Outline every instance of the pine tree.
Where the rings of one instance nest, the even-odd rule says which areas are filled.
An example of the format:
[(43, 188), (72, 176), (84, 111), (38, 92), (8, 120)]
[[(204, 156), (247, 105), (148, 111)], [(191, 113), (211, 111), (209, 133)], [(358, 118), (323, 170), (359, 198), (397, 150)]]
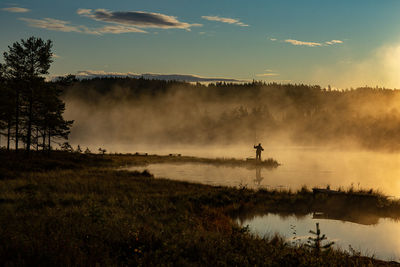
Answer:
[[(25, 143), (26, 151), (29, 152), (34, 144), (38, 150), (40, 145), (45, 150), (46, 148), (51, 149), (51, 142), (60, 139), (67, 139), (70, 132), (70, 128), (73, 122), (64, 120), (63, 115), (66, 106), (60, 98), (61, 90), (51, 83), (45, 81), (44, 75), (48, 74), (49, 67), (52, 61), (52, 42), (49, 40), (45, 41), (40, 38), (31, 37), (26, 40), (22, 40), (8, 47), (9, 51), (4, 53), (4, 58), (5, 64), (1, 66), (1, 72), (6, 79), (6, 85), (14, 90), (6, 102), (8, 107), (13, 104), (14, 116), (8, 116), (8, 144), (9, 142), (11, 129), (10, 124), (14, 122), (15, 148), (18, 151), (18, 145), (21, 139)], [(0, 108), (0, 131), (2, 126), (4, 127), (3, 108)], [(1, 87), (2, 93), (7, 91)]]
[(323, 249), (328, 249), (335, 243), (333, 242), (328, 242), (327, 244), (323, 245), (322, 246), (322, 241), (326, 240), (327, 238), (325, 234), (324, 233), (321, 237), (321, 232), (319, 227), (319, 223), (316, 223), (316, 231), (309, 230), (311, 231), (308, 232), (312, 234), (316, 237), (309, 237), (308, 244), (305, 245), (313, 249), (318, 256), (322, 248)]
[[(68, 121), (64, 120), (63, 115), (65, 108), (65, 104), (60, 98), (62, 91), (51, 83), (47, 83), (42, 87), (43, 89), (38, 101), (36, 110), (38, 111), (36, 118), (38, 119), (37, 123), (40, 127), (41, 131), (42, 145), (41, 145), (44, 151), (47, 148), (50, 152), (52, 139), (55, 141), (58, 139), (67, 139), (70, 132), (70, 128), (74, 121)], [(47, 140), (47, 147), (46, 144), (46, 138)]]
[(7, 75), (5, 66), (0, 63), (0, 129), (2, 132), (1, 134), (7, 138), (7, 150), (10, 150), (11, 132), (13, 125), (13, 121), (15, 117), (13, 100), (15, 97), (14, 92), (11, 88), (10, 82)]
[[(16, 119), (15, 126), (16, 124), (16, 150), (18, 150), (18, 144), (20, 136), (19, 128), (21, 121), (20, 115), (25, 117), (24, 125), (26, 148), (28, 154), (31, 148), (33, 122), (34, 102), (41, 85), (43, 84), (44, 79), (43, 75), (47, 74), (52, 60), (52, 51), (51, 53), (52, 44), (51, 40), (45, 41), (40, 38), (31, 37), (26, 40), (21, 40), (21, 42), (16, 42), (11, 46), (8, 47), (9, 51), (4, 53), (4, 58), (6, 71), (10, 76), (13, 81), (14, 87), (16, 91), (15, 101)], [(22, 109), (25, 113), (21, 114)]]

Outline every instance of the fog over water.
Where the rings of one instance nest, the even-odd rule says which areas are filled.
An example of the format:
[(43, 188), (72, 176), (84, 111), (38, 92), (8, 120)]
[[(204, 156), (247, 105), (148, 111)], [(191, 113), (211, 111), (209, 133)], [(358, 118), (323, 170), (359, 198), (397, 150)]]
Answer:
[[(64, 96), (66, 103), (65, 118), (75, 120), (69, 141), (75, 148), (79, 144), (84, 151), (87, 147), (95, 154), (101, 146), (109, 153), (143, 153), (163, 155), (176, 154), (212, 158), (233, 158), (244, 159), (255, 156), (254, 145), (261, 143), (265, 150), (262, 155), (262, 159), (273, 158), (282, 165), (274, 169), (218, 166), (202, 164), (152, 164), (145, 166), (121, 166), (121, 170), (148, 170), (158, 178), (166, 178), (206, 184), (238, 187), (299, 190), (302, 186), (337, 189), (374, 189), (394, 198), (400, 198), (400, 95), (398, 91), (375, 88), (363, 88), (355, 90), (341, 91), (324, 90), (317, 86), (263, 84), (204, 86), (140, 80), (111, 80), (80, 81), (69, 87)], [(314, 218), (312, 214), (300, 217), (271, 214), (262, 214), (239, 222), (244, 226), (249, 224), (252, 232), (261, 235), (279, 232), (290, 239), (294, 224), (297, 228), (298, 238), (307, 238), (308, 231), (315, 228), (315, 222), (319, 222), (323, 233), (336, 242), (336, 246), (347, 249), (350, 244), (355, 250), (387, 260), (399, 260), (400, 249), (396, 233), (400, 231), (399, 223), (388, 219), (377, 218), (367, 218), (368, 225), (343, 221), (339, 218)]]
[[(137, 79), (99, 79), (86, 81), (77, 81), (65, 89), (66, 119), (75, 119), (69, 141), (75, 147), (79, 144), (83, 150), (87, 147), (96, 154), (99, 147), (106, 149), (108, 153), (119, 153), (180, 154), (189, 156), (239, 158), (255, 157), (253, 145), (261, 143), (265, 149), (263, 158), (273, 158), (283, 165), (272, 171), (262, 170), (263, 180), (257, 185), (251, 181), (257, 179), (255, 170), (217, 171), (208, 175), (207, 181), (215, 184), (236, 185), (238, 181), (251, 187), (270, 186), (297, 189), (303, 186), (332, 187), (377, 189), (391, 196), (400, 197), (400, 170), (399, 164), (400, 140), (400, 95), (399, 91), (376, 88), (360, 88), (356, 90), (338, 91), (325, 90), (317, 86), (251, 83), (243, 85), (225, 84), (204, 86), (183, 83)], [(156, 175), (176, 179), (183, 179), (168, 166), (148, 166)], [(201, 177), (201, 166), (196, 170), (198, 182), (204, 182)], [(180, 166), (187, 169), (191, 166)]]
[[(328, 184), (333, 189), (340, 188), (369, 189), (373, 188), (393, 197), (400, 197), (400, 168), (398, 164), (400, 158), (398, 154), (366, 151), (351, 151), (331, 150), (323, 148), (304, 148), (297, 147), (271, 148), (265, 146), (264, 157), (272, 157), (279, 161), (282, 165), (275, 169), (262, 169), (258, 175), (255, 169), (223, 167), (190, 164), (186, 165), (159, 164), (146, 166), (140, 169), (147, 169), (158, 177), (165, 177), (178, 180), (186, 180), (216, 185), (225, 185), (232, 186), (245, 185), (250, 188), (281, 188), (297, 190), (304, 185), (310, 188), (315, 186), (325, 188)], [(212, 157), (231, 157), (244, 158), (255, 155), (252, 148), (237, 147), (225, 151), (221, 148), (214, 149), (210, 148), (183, 151), (192, 155)], [(181, 151), (172, 149), (153, 151), (162, 154), (174, 153)]]

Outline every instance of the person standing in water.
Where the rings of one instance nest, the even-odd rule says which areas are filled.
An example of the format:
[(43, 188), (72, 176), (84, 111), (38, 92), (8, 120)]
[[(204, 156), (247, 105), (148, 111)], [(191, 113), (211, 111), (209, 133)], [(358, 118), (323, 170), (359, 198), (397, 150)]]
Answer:
[(261, 143), (259, 143), (258, 146), (254, 146), (254, 149), (256, 149), (256, 161), (260, 161), (261, 163), (261, 152), (264, 151), (263, 146), (262, 148)]

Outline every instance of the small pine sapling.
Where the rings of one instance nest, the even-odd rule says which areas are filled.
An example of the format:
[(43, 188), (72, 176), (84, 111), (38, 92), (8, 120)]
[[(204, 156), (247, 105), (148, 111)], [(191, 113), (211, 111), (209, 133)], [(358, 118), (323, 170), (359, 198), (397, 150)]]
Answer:
[(322, 245), (322, 241), (327, 239), (326, 235), (324, 233), (321, 237), (321, 232), (319, 227), (319, 223), (316, 223), (316, 231), (309, 230), (311, 231), (308, 232), (316, 236), (314, 237), (309, 237), (306, 246), (312, 248), (318, 256), (322, 249), (329, 249), (334, 243), (335, 242), (330, 242), (324, 245)]

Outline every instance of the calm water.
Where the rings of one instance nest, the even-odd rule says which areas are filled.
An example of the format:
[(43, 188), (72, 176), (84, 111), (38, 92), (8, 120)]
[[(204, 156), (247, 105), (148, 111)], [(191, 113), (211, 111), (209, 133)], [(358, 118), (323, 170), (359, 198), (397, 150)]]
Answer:
[[(172, 179), (189, 181), (215, 185), (223, 185), (232, 186), (245, 185), (252, 188), (288, 188), (296, 190), (306, 185), (310, 188), (315, 186), (322, 187), (329, 185), (333, 188), (342, 187), (346, 189), (352, 186), (356, 189), (363, 188), (367, 189), (374, 188), (390, 196), (400, 197), (400, 156), (397, 154), (355, 151), (336, 151), (314, 148), (276, 148), (267, 151), (262, 157), (272, 157), (282, 164), (276, 169), (271, 170), (265, 169), (258, 170), (245, 168), (219, 167), (207, 165), (187, 164), (176, 165), (172, 164), (156, 164), (147, 166), (143, 168), (130, 168), (140, 170), (147, 169), (157, 177), (163, 177)], [(251, 149), (244, 150), (237, 149), (228, 152), (217, 150), (204, 151), (195, 153), (187, 153), (187, 155), (230, 157), (245, 158), (249, 156), (254, 156)]]
[[(236, 186), (246, 186), (252, 188), (280, 188), (297, 190), (306, 184), (309, 188), (316, 186), (323, 187), (329, 185), (333, 188), (341, 187), (346, 188), (352, 186), (356, 189), (367, 188), (374, 188), (389, 196), (400, 197), (400, 158), (398, 154), (357, 151), (349, 151), (331, 150), (316, 148), (277, 148), (266, 150), (263, 157), (272, 157), (283, 165), (275, 169), (249, 169), (241, 167), (220, 167), (198, 164), (154, 164), (144, 167), (129, 167), (128, 170), (142, 170), (147, 169), (157, 177), (215, 185)], [(288, 216), (284, 217), (274, 214), (238, 219), (239, 225), (249, 225), (251, 231), (261, 236), (278, 233), (287, 237), (289, 241), (305, 242), (309, 235), (309, 230), (315, 230), (315, 223), (319, 222), (322, 233), (326, 234), (330, 240), (335, 241), (335, 246), (347, 250), (349, 246), (365, 255), (374, 255), (379, 259), (400, 261), (400, 223), (389, 219), (367, 217), (358, 219), (338, 218), (310, 214), (302, 217)], [(193, 155), (207, 157), (228, 157), (245, 158), (253, 155), (252, 149), (235, 149), (228, 150), (198, 150), (192, 153), (182, 153), (186, 155)]]
[(334, 246), (349, 251), (349, 245), (354, 249), (362, 253), (363, 255), (374, 256), (379, 259), (400, 261), (400, 223), (389, 219), (377, 219), (377, 224), (371, 225), (365, 225), (337, 220), (321, 219), (314, 219), (312, 214), (301, 217), (292, 216), (282, 216), (275, 214), (268, 214), (261, 216), (256, 216), (252, 218), (243, 220), (238, 219), (238, 223), (243, 226), (249, 225), (250, 231), (262, 237), (272, 235), (278, 233), (286, 238), (289, 243), (296, 244), (299, 242), (305, 243), (310, 235), (309, 230), (315, 231), (317, 221), (320, 225), (321, 233), (326, 235), (329, 241), (335, 241)]

